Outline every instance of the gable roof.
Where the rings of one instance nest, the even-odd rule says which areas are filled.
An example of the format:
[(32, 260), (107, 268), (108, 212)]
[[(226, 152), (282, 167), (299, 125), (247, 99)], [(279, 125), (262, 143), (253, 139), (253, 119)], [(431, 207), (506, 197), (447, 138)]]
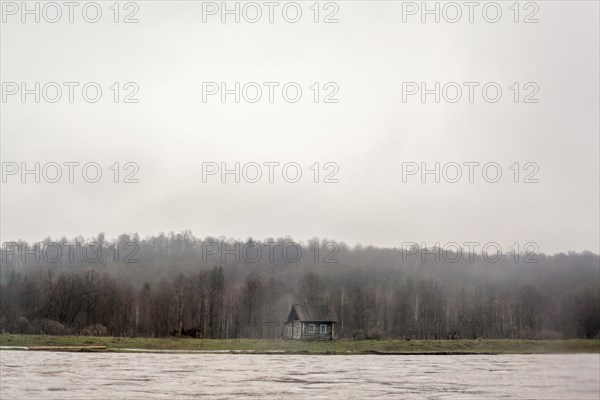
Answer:
[(314, 305), (295, 304), (292, 307), (288, 316), (287, 323), (296, 320), (309, 322), (339, 322), (336, 314), (332, 307), (327, 305)]

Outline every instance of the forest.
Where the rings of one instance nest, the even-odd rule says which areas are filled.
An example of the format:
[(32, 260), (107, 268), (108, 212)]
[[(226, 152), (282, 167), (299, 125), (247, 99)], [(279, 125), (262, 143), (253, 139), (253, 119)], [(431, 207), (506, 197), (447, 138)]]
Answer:
[(600, 257), (590, 252), (547, 255), (537, 254), (534, 262), (527, 262), (527, 256), (509, 252), (493, 259), (476, 252), (468, 257), (434, 256), (435, 248), (381, 248), (369, 246), (350, 246), (332, 241), (315, 239), (297, 243), (290, 238), (240, 241), (223, 237), (199, 239), (188, 231), (140, 238), (137, 234), (125, 234), (108, 241), (102, 233), (96, 237), (53, 240), (49, 238), (38, 244), (19, 242), (3, 243), (0, 268), (0, 332), (5, 333), (139, 337), (191, 336), (198, 338), (278, 338), (292, 304), (329, 304), (338, 315), (337, 336), (355, 339), (466, 339), (489, 338), (543, 339), (594, 338), (600, 334)]

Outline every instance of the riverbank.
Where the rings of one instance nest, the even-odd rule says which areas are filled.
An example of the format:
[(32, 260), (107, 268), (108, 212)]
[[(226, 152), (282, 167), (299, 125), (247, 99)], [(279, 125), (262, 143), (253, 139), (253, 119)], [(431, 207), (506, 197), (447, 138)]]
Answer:
[(510, 339), (446, 340), (352, 340), (343, 339), (329, 342), (311, 342), (272, 340), (232, 339), (228, 340), (179, 338), (128, 338), (77, 336), (57, 336), (2, 334), (0, 338), (0, 350), (11, 350), (9, 346), (19, 350), (31, 349), (65, 351), (146, 351), (218, 353), (228, 352), (235, 353), (260, 353), (271, 354), (275, 353), (308, 354), (541, 354), (564, 353), (600, 353), (600, 340), (573, 339), (567, 340), (514, 340)]

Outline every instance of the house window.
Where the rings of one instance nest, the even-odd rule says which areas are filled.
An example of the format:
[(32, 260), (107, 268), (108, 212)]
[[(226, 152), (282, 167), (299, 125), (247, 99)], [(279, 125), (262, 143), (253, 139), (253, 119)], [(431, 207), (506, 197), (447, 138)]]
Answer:
[(321, 324), (320, 327), (320, 333), (322, 334), (326, 334), (327, 332), (327, 325), (325, 324)]
[(309, 333), (311, 334), (315, 333), (315, 324), (310, 324), (309, 327)]

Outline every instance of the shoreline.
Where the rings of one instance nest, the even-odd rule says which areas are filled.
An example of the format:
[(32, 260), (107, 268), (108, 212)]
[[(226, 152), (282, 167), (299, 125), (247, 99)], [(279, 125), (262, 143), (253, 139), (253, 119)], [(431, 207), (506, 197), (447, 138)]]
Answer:
[(148, 354), (179, 354), (202, 355), (211, 354), (252, 355), (339, 355), (353, 356), (360, 355), (395, 356), (428, 356), (487, 355), (506, 355), (510, 354), (514, 355), (553, 354), (596, 354), (594, 353), (532, 353), (528, 352), (518, 353), (471, 352), (383, 352), (377, 351), (355, 352), (317, 352), (295, 351), (281, 351), (275, 350), (271, 351), (235, 350), (164, 350), (142, 349), (108, 349), (98, 350), (76, 349), (69, 350), (65, 349), (52, 349), (36, 350), (25, 348), (8, 348), (0, 346), (0, 352), (5, 351), (53, 352), (54, 353), (111, 353)]
[(416, 340), (386, 339), (354, 340), (344, 339), (317, 342), (307, 341), (234, 339), (222, 340), (218, 339), (168, 338), (131, 338), (76, 336), (55, 336), (4, 334), (0, 336), (0, 351), (34, 351), (148, 353), (165, 354), (254, 354), (277, 355), (482, 355), (509, 354), (556, 354), (583, 353), (600, 354), (600, 339), (533, 340), (501, 339), (449, 340)]

